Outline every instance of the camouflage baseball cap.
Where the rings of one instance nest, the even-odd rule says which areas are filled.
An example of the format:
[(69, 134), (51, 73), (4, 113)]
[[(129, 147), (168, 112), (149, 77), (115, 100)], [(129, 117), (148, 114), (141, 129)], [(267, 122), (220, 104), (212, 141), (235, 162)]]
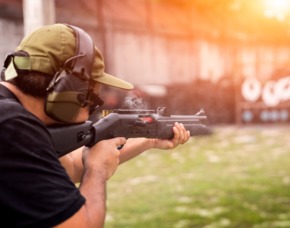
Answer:
[[(74, 32), (71, 28), (64, 24), (57, 23), (57, 24), (48, 25), (40, 27), (30, 34), (25, 37), (24, 38), (16, 49), (16, 51), (22, 51), (27, 52), (29, 56), (14, 56), (14, 64), (18, 69), (36, 71), (48, 74), (53, 75), (61, 69), (66, 61), (67, 60), (75, 55), (76, 45), (76, 40)], [(92, 79), (97, 82), (122, 89), (132, 89), (133, 85), (130, 83), (104, 72), (104, 67), (105, 69), (103, 58), (101, 53), (95, 45), (95, 58), (92, 70)], [(18, 75), (8, 75), (13, 74), (17, 72), (8, 68), (5, 74), (6, 78), (10, 79)]]

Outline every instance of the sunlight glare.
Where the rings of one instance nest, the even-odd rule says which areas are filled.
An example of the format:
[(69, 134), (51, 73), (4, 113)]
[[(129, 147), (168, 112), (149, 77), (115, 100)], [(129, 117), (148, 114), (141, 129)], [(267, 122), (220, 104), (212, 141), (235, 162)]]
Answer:
[(280, 21), (284, 21), (287, 13), (289, 12), (289, 1), (287, 0), (264, 0), (265, 8), (264, 15), (267, 17), (271, 18), (275, 18)]

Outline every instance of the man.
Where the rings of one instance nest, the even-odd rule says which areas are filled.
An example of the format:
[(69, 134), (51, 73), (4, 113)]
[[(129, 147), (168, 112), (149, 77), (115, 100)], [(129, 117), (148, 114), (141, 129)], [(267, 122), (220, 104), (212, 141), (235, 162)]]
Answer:
[[(39, 28), (24, 38), (15, 51), (7, 56), (1, 76), (0, 87), (0, 183), (0, 196), (1, 222), (9, 227), (103, 227), (106, 213), (106, 182), (114, 173), (120, 164), (151, 148), (166, 149), (171, 149), (186, 142), (190, 136), (181, 124), (176, 123), (173, 129), (175, 137), (171, 140), (150, 139), (140, 138), (127, 140), (121, 137), (101, 141), (90, 148), (84, 147), (59, 158), (54, 148), (47, 126), (55, 124), (71, 124), (85, 122), (89, 117), (90, 111), (102, 103), (97, 95), (101, 84), (129, 90), (133, 88), (132, 84), (105, 73), (103, 60), (100, 52), (93, 44), (90, 37), (81, 29), (74, 26), (63, 24), (54, 24)], [(123, 144), (122, 150), (117, 149)], [(79, 188), (74, 184), (79, 182)]]

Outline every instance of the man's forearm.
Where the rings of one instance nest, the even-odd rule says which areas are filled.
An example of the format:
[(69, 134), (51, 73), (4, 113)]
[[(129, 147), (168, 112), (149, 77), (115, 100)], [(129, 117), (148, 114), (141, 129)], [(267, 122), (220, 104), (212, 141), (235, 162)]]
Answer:
[(82, 153), (83, 147), (80, 148), (66, 155), (59, 158), (60, 161), (73, 182), (75, 183), (79, 183), (81, 180), (82, 179), (84, 170), (83, 171)]
[(121, 164), (137, 156), (145, 151), (150, 149), (154, 147), (155, 143), (155, 139), (139, 138), (130, 138), (132, 139), (128, 139), (126, 143), (121, 150), (120, 157), (120, 164)]
[(106, 180), (105, 175), (100, 172), (101, 171), (94, 169), (96, 170), (85, 170), (84, 175), (79, 188), (81, 193), (86, 199), (85, 208), (86, 210), (87, 220), (92, 226), (93, 227), (103, 227), (104, 225), (105, 218), (106, 212)]

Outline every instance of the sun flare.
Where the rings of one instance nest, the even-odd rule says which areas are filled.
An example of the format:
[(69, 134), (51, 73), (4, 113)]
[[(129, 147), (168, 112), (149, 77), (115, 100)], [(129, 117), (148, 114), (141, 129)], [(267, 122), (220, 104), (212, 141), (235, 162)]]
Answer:
[(265, 16), (271, 18), (276, 18), (280, 21), (286, 20), (285, 19), (286, 15), (289, 11), (289, 9), (290, 5), (289, 0), (264, 0), (265, 9), (264, 12)]

